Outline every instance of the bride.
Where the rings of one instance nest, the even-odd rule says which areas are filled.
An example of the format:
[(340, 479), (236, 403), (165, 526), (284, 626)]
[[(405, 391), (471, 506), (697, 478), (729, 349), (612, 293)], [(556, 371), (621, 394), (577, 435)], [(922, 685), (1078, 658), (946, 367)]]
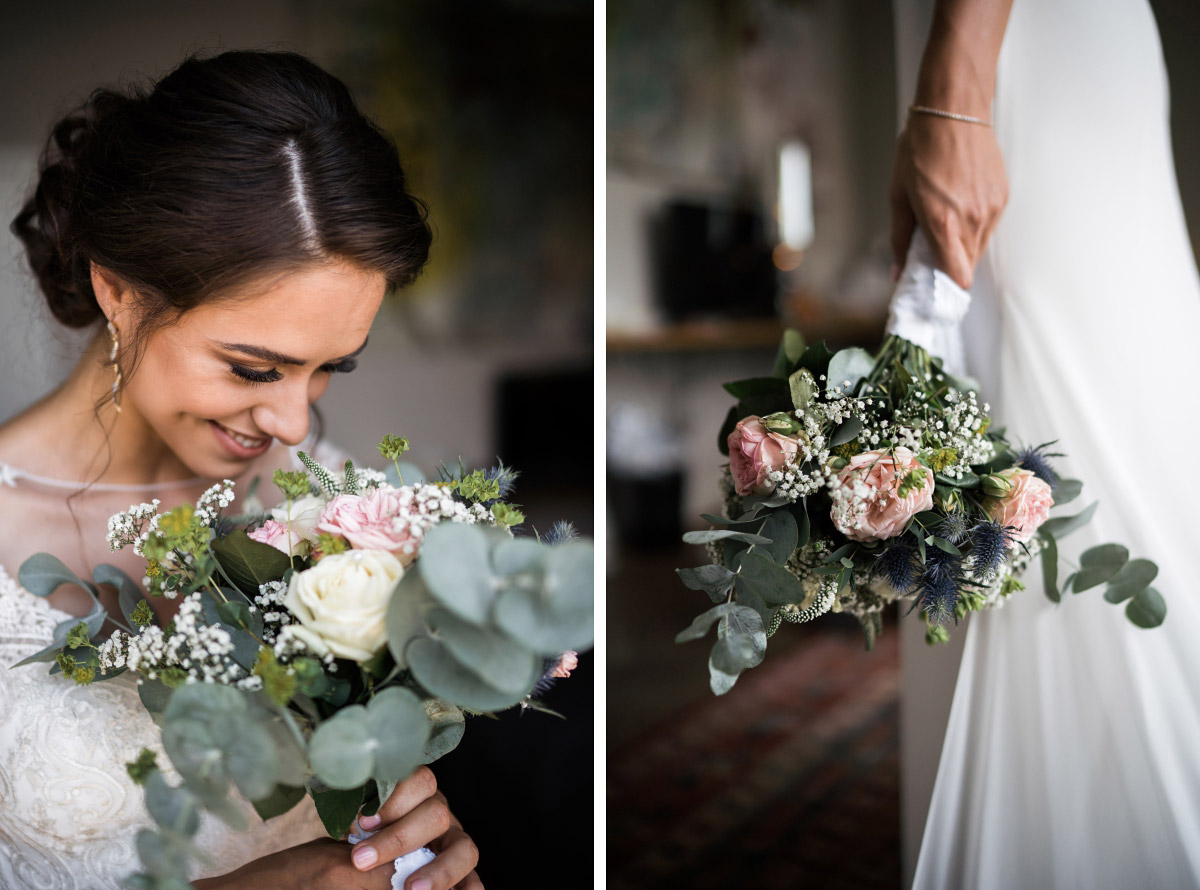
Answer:
[[(905, 34), (929, 33), (915, 88), (905, 91), (915, 105), (898, 148), (893, 194), (893, 246), (902, 265), (915, 225), (925, 233), (942, 270), (971, 291), (973, 303), (965, 325), (969, 363), (1011, 436), (1059, 437), (1064, 475), (1085, 480), (1084, 498), (1101, 502), (1095, 522), (1069, 539), (1066, 559), (1103, 540), (1119, 540), (1160, 565), (1157, 583), (1171, 610), (1161, 628), (1136, 629), (1094, 590), (1050, 604), (1037, 577), (1002, 609), (971, 616), (913, 887), (966, 889), (1200, 888), (1200, 649), (1194, 643), (1200, 603), (1188, 558), (1195, 546), (1184, 454), (1200, 433), (1191, 390), (1195, 331), (1200, 330), (1200, 287), (1176, 188), (1170, 145), (1165, 71), (1152, 12), (1146, 0), (939, 0), (896, 4), (902, 56)], [(924, 697), (948, 666), (927, 661), (922, 672), (905, 653), (906, 694)]]
[[(295, 451), (309, 436), (309, 412), (334, 374), (352, 371), (386, 291), (410, 283), (426, 260), (430, 237), (423, 205), (409, 194), (394, 146), (356, 107), (345, 85), (300, 55), (233, 51), (208, 59), (190, 58), (150, 89), (125, 94), (101, 90), (54, 128), (35, 190), (13, 223), (52, 313), (63, 325), (97, 332), (65, 383), (0, 428), (0, 514), (7, 518), (0, 557), (0, 887), (115, 889), (137, 866), (135, 835), (149, 819), (123, 764), (158, 739), (129, 674), (85, 689), (48, 674), (46, 664), (6, 669), (47, 644), (56, 623), (88, 611), (84, 594), (65, 586), (42, 601), (15, 583), (17, 568), (34, 552), (51, 551), (84, 578), (98, 562), (113, 562), (135, 578), (145, 573), (136, 556), (105, 547), (106, 518), (133, 503), (160, 498), (165, 505), (194, 500), (216, 480), (235, 479), (241, 492), (253, 478), (293, 464)], [(196, 888), (390, 888), (391, 860), (426, 843), (439, 855), (406, 882), (406, 890), (480, 889), (474, 846), (450, 813), (427, 768), (400, 784), (380, 811), (380, 833), (354, 847), (326, 838), (310, 803), (239, 835), (210, 822), (199, 839), (212, 864)], [(159, 599), (153, 605), (167, 623), (175, 603)]]

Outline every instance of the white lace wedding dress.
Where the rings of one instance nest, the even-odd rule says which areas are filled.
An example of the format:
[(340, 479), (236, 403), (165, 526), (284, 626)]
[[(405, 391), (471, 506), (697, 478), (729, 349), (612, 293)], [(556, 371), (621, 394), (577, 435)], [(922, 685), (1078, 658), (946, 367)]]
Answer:
[[(966, 325), (968, 369), (982, 380), (997, 420), (1030, 445), (1058, 436), (1064, 475), (1085, 480), (1084, 496), (1064, 512), (1101, 501), (1094, 522), (1062, 543), (1067, 561), (1098, 542), (1120, 541), (1162, 568), (1155, 585), (1166, 598), (1170, 614), (1159, 629), (1138, 630), (1095, 589), (1050, 604), (1035, 571), (1004, 608), (971, 617), (913, 885), (920, 890), (1200, 888), (1200, 589), (1192, 561), (1196, 548), (1189, 448), (1200, 439), (1192, 357), (1200, 324), (1200, 287), (1174, 178), (1164, 66), (1152, 11), (1144, 0), (1015, 0), (1001, 53), (993, 115), (1010, 180), (1011, 199), (981, 264)], [(924, 40), (931, 3), (899, 3), (897, 19), (911, 102), (912, 39)], [(904, 660), (906, 695), (921, 696), (929, 662)]]
[[(140, 788), (132, 783), (124, 767), (145, 746), (159, 751), (159, 765), (170, 764), (158, 744), (158, 730), (140, 703), (132, 674), (84, 687), (48, 672), (49, 664), (35, 664), (9, 670), (10, 666), (49, 644), (55, 625), (71, 616), (23, 589), (15, 580), (18, 565), (0, 566), (0, 887), (4, 890), (117, 890), (139, 867), (135, 844), (138, 829), (150, 824)], [(42, 539), (25, 554), (43, 550), (60, 557), (84, 578), (83, 566), (112, 561), (139, 578), (129, 553), (106, 553), (102, 515), (157, 496), (164, 501), (163, 509), (197, 496), (205, 485), (162, 486), (149, 490), (134, 486), (98, 486), (73, 502), (79, 533), (61, 518), (67, 512), (62, 503), (71, 490), (0, 463), (0, 493), (8, 540), (30, 537), (28, 525), (41, 526)], [(212, 859), (196, 876), (222, 874), (260, 856), (321, 836), (324, 831), (308, 798), (290, 812), (263, 824), (246, 804), (251, 830), (233, 833), (216, 819), (205, 819), (197, 843)], [(38, 503), (59, 516), (56, 534), (46, 534), (45, 523), (37, 520)], [(271, 485), (267, 473), (262, 493)], [(318, 455), (324, 462), (333, 452)]]

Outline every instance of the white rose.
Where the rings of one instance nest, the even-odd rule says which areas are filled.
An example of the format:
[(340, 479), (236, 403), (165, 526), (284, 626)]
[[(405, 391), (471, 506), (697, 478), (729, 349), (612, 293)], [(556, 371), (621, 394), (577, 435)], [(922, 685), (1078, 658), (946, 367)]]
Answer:
[(291, 533), (316, 544), (317, 534), (315, 527), (326, 504), (326, 499), (316, 495), (307, 495), (291, 502), (290, 512), (286, 501), (271, 511), (270, 516), (277, 521), (288, 526)]
[(390, 598), (404, 572), (402, 564), (388, 552), (379, 550), (349, 550), (343, 553), (326, 556), (313, 567), (292, 576), (283, 605), (295, 615), (303, 628), (316, 635), (335, 656), (362, 662), (370, 660), (386, 643), (385, 616)]

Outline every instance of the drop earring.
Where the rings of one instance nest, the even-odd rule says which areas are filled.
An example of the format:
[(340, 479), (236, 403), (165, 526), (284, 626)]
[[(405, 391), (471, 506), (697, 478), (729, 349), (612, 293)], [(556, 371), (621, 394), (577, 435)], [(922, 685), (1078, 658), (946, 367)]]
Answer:
[(112, 401), (118, 414), (122, 411), (119, 399), (119, 393), (122, 376), (118, 360), (119, 346), (119, 338), (118, 331), (110, 320), (107, 325), (111, 341), (109, 360), (113, 365), (114, 371), (114, 378), (112, 388)]

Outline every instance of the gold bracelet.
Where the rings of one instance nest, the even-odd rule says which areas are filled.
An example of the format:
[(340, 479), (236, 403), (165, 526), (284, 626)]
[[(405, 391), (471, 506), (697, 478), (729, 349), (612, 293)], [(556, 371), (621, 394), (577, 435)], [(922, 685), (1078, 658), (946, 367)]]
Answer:
[(992, 127), (993, 122), (974, 117), (918, 105), (912, 105), (908, 109), (909, 113), (918, 113), (941, 117), (988, 127)]

